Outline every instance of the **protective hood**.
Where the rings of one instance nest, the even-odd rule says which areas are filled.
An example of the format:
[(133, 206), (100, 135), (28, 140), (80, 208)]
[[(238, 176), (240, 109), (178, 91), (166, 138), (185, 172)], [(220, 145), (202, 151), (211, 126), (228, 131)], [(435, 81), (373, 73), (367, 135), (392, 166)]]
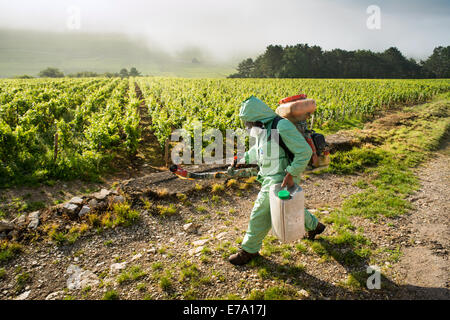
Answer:
[(260, 121), (265, 124), (273, 120), (277, 115), (272, 109), (259, 99), (253, 96), (242, 102), (240, 111), (239, 116), (242, 121), (247, 122), (253, 122)]

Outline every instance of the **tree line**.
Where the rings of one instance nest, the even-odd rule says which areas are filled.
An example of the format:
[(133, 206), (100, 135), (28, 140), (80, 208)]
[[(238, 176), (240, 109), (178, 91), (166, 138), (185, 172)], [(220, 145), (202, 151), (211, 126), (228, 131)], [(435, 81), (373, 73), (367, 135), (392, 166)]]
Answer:
[[(49, 67), (39, 72), (38, 77), (45, 78), (59, 78), (66, 77), (73, 78), (96, 77), (105, 77), (109, 78), (118, 77), (124, 78), (131, 77), (138, 77), (142, 74), (134, 67), (132, 67), (129, 72), (126, 68), (122, 68), (119, 72), (111, 73), (113, 72), (98, 73), (90, 71), (83, 71), (66, 75), (61, 71), (57, 68)], [(21, 76), (17, 76), (14, 78), (21, 79), (29, 79), (34, 77), (27, 75), (23, 75)]]
[(340, 49), (325, 51), (319, 46), (310, 46), (306, 44), (298, 44), (290, 46), (269, 45), (263, 54), (257, 56), (255, 60), (248, 58), (239, 63), (236, 73), (227, 77), (232, 78), (450, 78), (450, 46), (444, 47), (440, 46), (435, 48), (432, 55), (427, 60), (418, 62), (412, 58), (408, 59), (395, 47), (391, 47), (383, 52), (374, 52), (367, 50), (348, 51)]

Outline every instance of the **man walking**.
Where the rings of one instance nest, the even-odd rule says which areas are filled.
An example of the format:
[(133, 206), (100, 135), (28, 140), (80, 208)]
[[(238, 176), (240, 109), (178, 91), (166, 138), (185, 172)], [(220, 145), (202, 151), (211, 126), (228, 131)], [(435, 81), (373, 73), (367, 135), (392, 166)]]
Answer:
[[(258, 163), (259, 170), (257, 179), (262, 185), (251, 214), (247, 231), (239, 251), (229, 257), (229, 262), (235, 265), (241, 265), (245, 264), (258, 255), (262, 245), (262, 241), (271, 229), (271, 222), (269, 192), (271, 185), (280, 183), (288, 188), (299, 183), (301, 174), (305, 169), (312, 155), (312, 150), (302, 135), (291, 121), (284, 119), (278, 121), (276, 128), (288, 151), (276, 145), (271, 145), (275, 142), (271, 135), (272, 123), (277, 116), (275, 112), (263, 102), (253, 96), (242, 103), (239, 116), (246, 126), (253, 127), (251, 132), (256, 138), (256, 143), (245, 155), (245, 163)], [(305, 228), (308, 232), (308, 238), (313, 240), (316, 235), (322, 233), (326, 227), (318, 221), (318, 219), (305, 208)], [(288, 156), (289, 150), (293, 154), (292, 162)], [(304, 114), (305, 120), (310, 115)], [(274, 150), (279, 152), (269, 152)], [(315, 104), (314, 100), (310, 101)]]

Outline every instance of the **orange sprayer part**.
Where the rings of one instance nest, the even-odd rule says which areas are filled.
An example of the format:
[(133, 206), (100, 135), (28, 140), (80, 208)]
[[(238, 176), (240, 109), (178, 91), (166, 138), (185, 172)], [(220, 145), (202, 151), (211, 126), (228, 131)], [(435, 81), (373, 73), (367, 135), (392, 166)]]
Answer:
[(291, 96), (280, 100), (279, 103), (280, 104), (282, 104), (294, 101), (306, 99), (307, 97), (307, 95), (305, 94), (301, 94), (299, 95)]

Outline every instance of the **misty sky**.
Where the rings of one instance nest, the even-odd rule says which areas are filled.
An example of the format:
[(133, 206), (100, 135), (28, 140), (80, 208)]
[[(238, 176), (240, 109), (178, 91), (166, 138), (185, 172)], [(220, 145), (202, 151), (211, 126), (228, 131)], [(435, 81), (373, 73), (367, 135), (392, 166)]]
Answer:
[[(433, 48), (440, 45), (449, 46), (450, 22), (450, 1), (432, 0), (423, 1), (367, 0), (354, 1), (348, 0), (335, 1), (327, 0), (229, 0), (225, 1), (209, 0), (78, 0), (0, 0), (0, 28), (26, 29), (65, 32), (118, 32), (142, 39), (150, 45), (174, 52), (186, 47), (199, 47), (217, 58), (226, 59), (235, 57), (250, 56), (261, 53), (268, 44), (279, 44), (284, 45), (302, 43), (313, 45), (319, 45), (326, 50), (337, 48), (350, 50), (359, 49), (384, 50), (391, 46), (397, 46), (406, 56), (423, 59), (431, 55)], [(381, 30), (369, 30), (365, 24), (369, 14), (365, 11), (369, 5), (377, 5), (381, 10)], [(68, 29), (71, 7), (79, 8), (80, 12), (80, 29), (75, 31)]]

